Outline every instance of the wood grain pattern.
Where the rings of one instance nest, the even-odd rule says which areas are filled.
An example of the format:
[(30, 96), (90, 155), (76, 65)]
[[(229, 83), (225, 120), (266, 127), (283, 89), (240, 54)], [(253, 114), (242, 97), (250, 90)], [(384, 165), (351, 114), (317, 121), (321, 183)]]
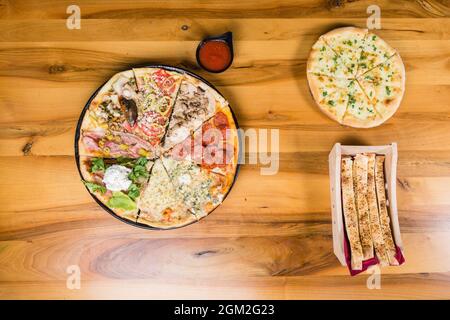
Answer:
[[(450, 10), (448, 1), (341, 1), (342, 6), (332, 6), (333, 1), (292, 0), (224, 1), (78, 1), (82, 14), (81, 30), (68, 30), (65, 25), (67, 1), (0, 0), (0, 201), (0, 298), (62, 299), (99, 298), (206, 298), (347, 299), (450, 298), (450, 200), (448, 188), (450, 184)], [(73, 145), (75, 127), (82, 108), (94, 90), (116, 72), (133, 66), (154, 62), (184, 66), (200, 74), (217, 86), (230, 102), (243, 128), (280, 128), (280, 172), (272, 176), (260, 176), (261, 165), (244, 165), (235, 186), (226, 200), (213, 214), (196, 224), (177, 230), (153, 232), (129, 226), (111, 217), (95, 204), (82, 185), (75, 165)], [(333, 256), (327, 156), (334, 143), (353, 144), (386, 144), (394, 141), (399, 145), (398, 183), (397, 188), (400, 224), (405, 248), (406, 265), (382, 269), (382, 289), (367, 290), (365, 274), (352, 278)], [(399, 110), (387, 123), (378, 128), (363, 130), (343, 127), (330, 120), (317, 109), (308, 91), (305, 74), (305, 66), (311, 45), (324, 32), (340, 25), (366, 26), (367, 6), (377, 3), (381, 8), (382, 30), (375, 31), (400, 52), (407, 70), (406, 94)], [(208, 74), (198, 69), (195, 62), (195, 48), (204, 35), (221, 33), (228, 30), (234, 31), (235, 58), (232, 68), (222, 74)], [(81, 290), (66, 289), (66, 267), (74, 264), (81, 267)]]

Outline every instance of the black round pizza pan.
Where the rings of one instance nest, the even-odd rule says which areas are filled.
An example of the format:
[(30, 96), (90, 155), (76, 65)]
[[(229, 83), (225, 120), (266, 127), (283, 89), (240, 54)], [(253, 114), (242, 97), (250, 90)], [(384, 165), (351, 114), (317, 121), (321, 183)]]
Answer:
[[(133, 226), (151, 230), (170, 230), (185, 227), (201, 220), (206, 217), (206, 216), (200, 219), (184, 225), (167, 228), (160, 228), (151, 226), (134, 221), (128, 220), (117, 215), (109, 208), (104, 204), (93, 194), (86, 188), (86, 189), (99, 206), (103, 208), (104, 210), (117, 219), (123, 222)], [(80, 131), (82, 122), (87, 111), (91, 103), (103, 86), (107, 83), (108, 79), (93, 93), (85, 105), (80, 115), (76, 128), (74, 145), (76, 165), (81, 178), (83, 179), (80, 167), (80, 159), (78, 142), (80, 137)], [(140, 65), (139, 68), (147, 67), (150, 68), (159, 68), (180, 73), (185, 73), (205, 83), (212, 88), (227, 101), (217, 88), (209, 82), (200, 76), (190, 71), (183, 68), (160, 64), (156, 65), (148, 65), (144, 66)], [(207, 216), (219, 207), (225, 200), (234, 185), (238, 175), (240, 168), (239, 162), (242, 155), (242, 149), (241, 151), (242, 144), (241, 137), (238, 133), (238, 142), (239, 146), (238, 153), (238, 161), (234, 177), (231, 185), (220, 204), (215, 208), (209, 212)], [(236, 128), (239, 129), (237, 119), (231, 106), (229, 105)]]

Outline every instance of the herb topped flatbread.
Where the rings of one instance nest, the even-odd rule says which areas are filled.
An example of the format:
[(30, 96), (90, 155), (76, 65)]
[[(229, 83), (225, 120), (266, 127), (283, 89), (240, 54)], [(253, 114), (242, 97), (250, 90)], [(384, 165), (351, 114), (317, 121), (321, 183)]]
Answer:
[[(395, 113), (399, 106), (405, 90), (405, 72), (403, 63), (398, 53), (378, 36), (364, 29), (352, 27), (345, 27), (333, 30), (322, 36), (318, 40), (313, 46), (307, 64), (307, 76), (309, 85), (315, 101), (322, 111), (333, 119), (342, 124), (353, 127), (362, 128), (368, 128), (378, 126), (390, 118)], [(330, 83), (341, 89), (332, 91), (337, 97), (328, 96), (330, 89)]]

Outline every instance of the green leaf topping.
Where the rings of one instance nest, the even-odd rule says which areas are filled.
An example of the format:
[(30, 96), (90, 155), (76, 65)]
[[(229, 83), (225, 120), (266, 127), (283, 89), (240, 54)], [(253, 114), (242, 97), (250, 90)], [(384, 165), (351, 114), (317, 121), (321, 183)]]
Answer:
[(106, 187), (97, 184), (92, 182), (87, 182), (89, 181), (82, 180), (85, 185), (89, 190), (92, 193), (99, 192), (102, 194), (104, 194), (106, 191)]
[(112, 208), (116, 208), (126, 210), (135, 210), (137, 207), (135, 202), (127, 195), (122, 192), (118, 191), (120, 192), (113, 192), (112, 196), (107, 203), (108, 206)]
[(105, 170), (105, 166), (104, 162), (102, 158), (93, 158), (92, 161), (91, 172), (96, 172), (103, 171)]
[(137, 196), (138, 198), (140, 194), (140, 191), (138, 187), (134, 184), (131, 184), (128, 190), (128, 195), (132, 200), (136, 200)]

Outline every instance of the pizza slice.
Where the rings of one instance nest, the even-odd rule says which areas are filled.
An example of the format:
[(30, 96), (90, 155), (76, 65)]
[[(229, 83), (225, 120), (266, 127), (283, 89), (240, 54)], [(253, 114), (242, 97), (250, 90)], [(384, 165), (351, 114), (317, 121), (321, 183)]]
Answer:
[(368, 33), (364, 39), (362, 45), (362, 49), (358, 64), (358, 69), (357, 74), (361, 75), (371, 70), (381, 64), (385, 62), (397, 53), (393, 48), (382, 39), (376, 35), (372, 33)]
[(198, 164), (203, 168), (219, 174), (234, 177), (237, 168), (239, 153), (239, 139), (235, 121), (229, 107), (228, 106), (215, 113), (214, 117), (207, 121), (189, 137), (165, 153), (176, 160), (181, 160), (185, 159), (190, 160)]
[(162, 163), (160, 159), (155, 161), (148, 184), (142, 193), (137, 205), (140, 210), (137, 222), (143, 224), (157, 228), (166, 229), (184, 226), (197, 220), (196, 216), (192, 214), (183, 201), (182, 195), (178, 193)]
[(368, 160), (368, 174), (367, 178), (368, 184), (368, 189), (367, 198), (369, 210), (371, 232), (373, 240), (374, 247), (376, 255), (382, 266), (390, 265), (387, 256), (380, 221), (380, 217), (378, 209), (376, 190), (375, 183), (375, 154), (367, 154)]
[(345, 79), (353, 77), (353, 73), (349, 72), (348, 68), (345, 66), (344, 62), (339, 54), (331, 49), (321, 36), (318, 41), (313, 45), (308, 61), (307, 66), (307, 73), (310, 74), (321, 75), (325, 76)]
[(129, 159), (125, 158), (113, 159), (85, 157), (80, 157), (80, 171), (85, 185), (90, 192), (101, 202), (110, 209), (118, 216), (131, 221), (136, 221), (138, 214), (138, 210), (137, 203), (141, 195), (141, 192), (147, 183), (149, 176), (149, 171), (154, 163), (143, 157), (138, 159)]
[(372, 127), (377, 125), (383, 121), (372, 104), (367, 97), (359, 84), (356, 80), (351, 80), (347, 88), (348, 90), (348, 103), (345, 115), (344, 115), (342, 123), (349, 126), (360, 128), (367, 128)]
[(390, 224), (390, 219), (387, 207), (386, 190), (385, 185), (384, 168), (384, 164), (385, 156), (376, 156), (375, 161), (375, 181), (377, 197), (378, 208), (380, 217), (380, 221), (381, 229), (388, 259), (390, 265), (398, 265), (399, 263), (396, 257), (396, 246), (393, 237)]
[(158, 146), (163, 138), (172, 110), (175, 99), (178, 92), (183, 75), (177, 72), (170, 71), (160, 68), (139, 68), (133, 70), (139, 92), (139, 96), (137, 125), (135, 131), (139, 136), (144, 138), (153, 146)]
[(131, 132), (137, 118), (137, 88), (133, 71), (130, 70), (118, 73), (111, 78), (99, 91), (95, 97), (91, 102), (85, 114), (81, 125), (81, 129), (86, 131), (97, 130), (121, 132)]
[(314, 99), (322, 111), (331, 118), (341, 123), (347, 108), (348, 100), (347, 88), (349, 83), (349, 80), (314, 74), (308, 74), (308, 80), (310, 89)]
[(352, 78), (356, 75), (358, 64), (361, 54), (363, 42), (367, 34), (368, 30), (354, 27), (344, 27), (335, 29), (327, 33), (322, 36), (324, 40), (330, 47), (334, 51), (339, 55), (346, 69), (346, 73), (351, 75)]
[(99, 128), (98, 129), (88, 130), (81, 130), (78, 145), (78, 151), (80, 156), (84, 156), (108, 158), (115, 158), (119, 157), (134, 158), (144, 157), (151, 158), (155, 157), (155, 148), (148, 142), (132, 133), (117, 131), (106, 131)]
[(82, 121), (80, 128), (80, 135), (78, 143), (79, 154), (83, 156), (102, 157), (120, 157), (118, 156), (137, 158), (141, 156), (152, 157), (154, 153), (153, 147), (146, 141), (138, 137), (134, 134), (137, 118), (137, 109), (138, 99), (137, 88), (133, 71), (126, 71), (114, 75), (100, 90), (87, 109)]
[(374, 108), (381, 116), (385, 120), (391, 117), (397, 110), (400, 105), (405, 89), (405, 70), (400, 55), (396, 54), (377, 67), (358, 77), (358, 81), (361, 85)]
[(225, 196), (228, 192), (232, 184), (233, 180), (219, 174), (214, 173), (201, 167), (195, 163), (189, 160), (176, 160), (163, 156), (162, 161), (175, 187), (178, 194), (182, 196), (185, 205), (200, 219), (207, 215), (222, 202)]
[(166, 134), (164, 140), (163, 148), (166, 150), (183, 141), (188, 137), (206, 121), (212, 117), (221, 109), (228, 105), (225, 99), (215, 90), (203, 82), (189, 75), (185, 75), (180, 87), (171, 116)]
[(368, 188), (368, 157), (364, 155), (358, 154), (354, 157), (353, 164), (353, 168), (354, 190), (356, 203), (356, 207), (358, 215), (358, 220), (360, 236), (363, 253), (363, 259), (365, 260), (373, 258), (374, 254), (373, 243), (370, 225), (369, 209), (367, 200)]
[(362, 270), (363, 254), (358, 225), (358, 217), (355, 200), (353, 181), (353, 160), (349, 157), (343, 157), (341, 163), (341, 175), (342, 197), (342, 202), (344, 219), (348, 241), (350, 246), (351, 264), (351, 268), (354, 270)]

